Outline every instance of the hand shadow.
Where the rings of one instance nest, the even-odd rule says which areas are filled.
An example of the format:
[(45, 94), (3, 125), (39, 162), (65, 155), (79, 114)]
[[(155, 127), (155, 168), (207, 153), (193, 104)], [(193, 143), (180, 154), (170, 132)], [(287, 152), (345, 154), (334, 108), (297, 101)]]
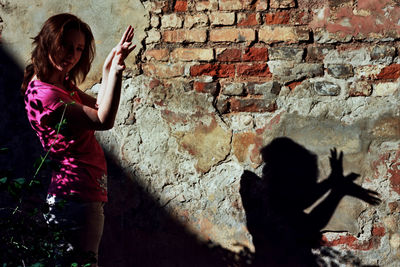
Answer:
[[(275, 139), (261, 150), (264, 165), (261, 178), (249, 171), (245, 171), (241, 178), (240, 192), (244, 209), (245, 209), (248, 229), (253, 238), (253, 242), (256, 251), (253, 266), (317, 266), (316, 259), (310, 249), (319, 247), (321, 239), (321, 229), (327, 224), (339, 202), (346, 195), (353, 196), (373, 205), (378, 205), (380, 201), (375, 191), (365, 189), (353, 182), (359, 175), (352, 173), (344, 177), (342, 164), (343, 156), (342, 152), (337, 155), (336, 149), (331, 150), (330, 162), (332, 171), (328, 178), (318, 184), (317, 179), (319, 174), (317, 156), (289, 138), (283, 137)], [(303, 211), (322, 197), (330, 189), (329, 195), (308, 214)]]

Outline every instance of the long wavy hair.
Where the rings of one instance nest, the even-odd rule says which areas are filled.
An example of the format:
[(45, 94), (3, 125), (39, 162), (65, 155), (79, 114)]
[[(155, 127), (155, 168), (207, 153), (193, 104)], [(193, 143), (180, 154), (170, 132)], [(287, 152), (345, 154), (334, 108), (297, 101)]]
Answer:
[(85, 37), (85, 46), (79, 61), (69, 73), (69, 78), (74, 84), (84, 81), (90, 69), (95, 53), (95, 47), (94, 38), (90, 28), (87, 24), (74, 15), (66, 13), (62, 13), (51, 17), (43, 24), (42, 28), (37, 36), (33, 38), (33, 42), (34, 48), (32, 52), (30, 64), (25, 68), (23, 82), (21, 86), (22, 94), (26, 91), (29, 82), (35, 74), (39, 80), (46, 82), (49, 78), (54, 68), (50, 61), (49, 55), (50, 56), (55, 59), (63, 47), (66, 32), (72, 29), (79, 30)]

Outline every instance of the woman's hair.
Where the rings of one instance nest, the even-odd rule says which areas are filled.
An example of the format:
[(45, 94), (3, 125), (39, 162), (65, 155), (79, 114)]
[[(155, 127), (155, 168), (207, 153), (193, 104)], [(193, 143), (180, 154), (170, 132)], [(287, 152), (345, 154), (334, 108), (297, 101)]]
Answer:
[(66, 13), (51, 16), (45, 23), (37, 36), (33, 38), (33, 42), (34, 48), (31, 57), (31, 62), (25, 69), (23, 82), (21, 88), (23, 94), (26, 90), (29, 82), (35, 73), (39, 79), (45, 82), (48, 80), (54, 68), (50, 61), (49, 55), (55, 59), (60, 52), (63, 46), (64, 39), (67, 31), (72, 29), (81, 31), (85, 37), (85, 46), (79, 61), (69, 73), (69, 79), (75, 83), (84, 81), (89, 71), (94, 58), (95, 50), (94, 38), (90, 28), (87, 24), (74, 15)]

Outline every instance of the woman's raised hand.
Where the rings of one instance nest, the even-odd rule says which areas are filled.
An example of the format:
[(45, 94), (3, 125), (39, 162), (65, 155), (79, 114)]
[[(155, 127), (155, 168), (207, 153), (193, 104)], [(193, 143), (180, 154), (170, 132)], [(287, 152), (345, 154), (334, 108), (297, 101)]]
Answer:
[(132, 44), (132, 40), (134, 35), (134, 31), (133, 27), (129, 25), (125, 31), (120, 41), (111, 51), (107, 57), (103, 66), (103, 72), (107, 72), (111, 69), (109, 68), (113, 68), (117, 71), (121, 71), (125, 69), (125, 60), (128, 56), (134, 49), (136, 46)]

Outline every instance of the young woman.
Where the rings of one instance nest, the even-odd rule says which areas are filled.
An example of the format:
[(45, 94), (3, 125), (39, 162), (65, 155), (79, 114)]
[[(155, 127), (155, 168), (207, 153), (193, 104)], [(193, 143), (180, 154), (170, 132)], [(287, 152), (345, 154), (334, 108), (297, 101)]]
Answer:
[(45, 150), (49, 152), (50, 157), (57, 167), (53, 172), (48, 192), (48, 203), (52, 206), (61, 201), (66, 203), (64, 208), (60, 210), (52, 208), (47, 218), (49, 223), (57, 223), (72, 231), (69, 235), (71, 245), (77, 250), (93, 252), (97, 255), (104, 225), (103, 205), (107, 200), (107, 170), (104, 154), (94, 135), (94, 130), (106, 130), (113, 127), (119, 103), (122, 73), (125, 68), (124, 60), (132, 52), (135, 47), (132, 43), (134, 31), (130, 25), (124, 33), (121, 40), (111, 51), (105, 61), (103, 68), (101, 88), (96, 99), (86, 94), (77, 88), (77, 83), (83, 81), (88, 73), (95, 53), (94, 39), (89, 26), (74, 15), (64, 13), (50, 17), (44, 24), (41, 30), (33, 40), (34, 47), (31, 58), (31, 63), (26, 68), (22, 86), (27, 114), (31, 125), (39, 138)]

